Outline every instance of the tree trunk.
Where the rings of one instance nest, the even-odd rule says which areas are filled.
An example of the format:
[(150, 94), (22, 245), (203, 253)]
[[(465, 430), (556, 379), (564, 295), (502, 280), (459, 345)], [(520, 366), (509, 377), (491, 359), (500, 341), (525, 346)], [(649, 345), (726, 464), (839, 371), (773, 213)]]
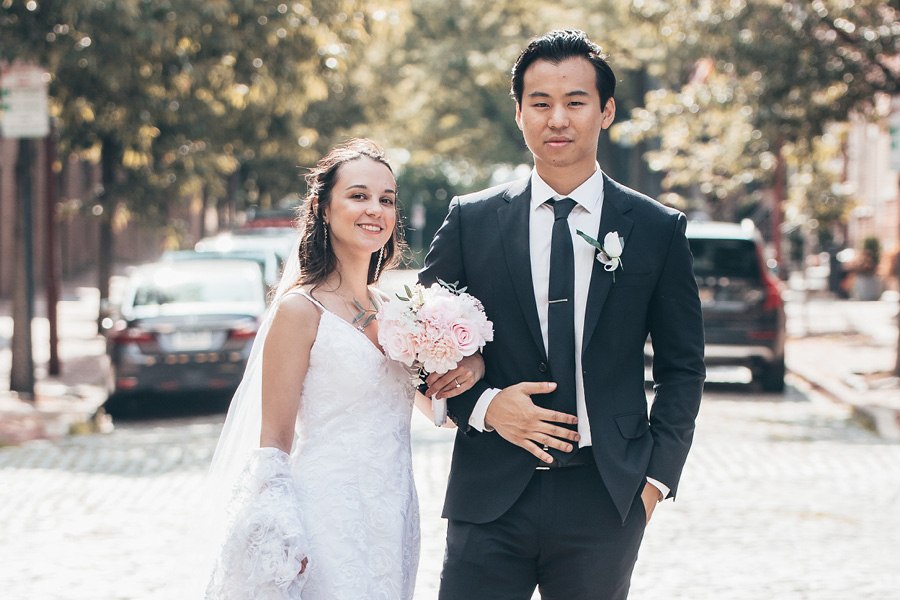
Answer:
[[(898, 310), (897, 318), (898, 332), (898, 339), (896, 349), (896, 353), (894, 369), (894, 375), (900, 378), (900, 310)], [(900, 250), (894, 255), (893, 270), (893, 275), (900, 289)], [(897, 216), (898, 236), (900, 236), (900, 177), (898, 177), (898, 186), (897, 195), (898, 209)]]
[[(198, 239), (204, 239), (209, 233), (207, 226), (207, 213), (209, 209), (211, 199), (210, 196), (208, 183), (204, 183), (201, 190), (202, 200), (199, 221), (199, 235)], [(198, 240), (192, 240), (195, 242)]]
[[(647, 170), (644, 155), (646, 151), (646, 144), (642, 139), (631, 148), (629, 154), (628, 185), (634, 189), (652, 196), (656, 195), (656, 191), (650, 189), (646, 178)], [(647, 75), (645, 66), (641, 68), (631, 74), (633, 89), (632, 102), (634, 107), (641, 107), (645, 105), (645, 97), (647, 90)]]
[(31, 222), (33, 153), (33, 145), (31, 139), (19, 139), (16, 166), (16, 179), (19, 201), (17, 205), (14, 234), (15, 262), (15, 285), (13, 293), (13, 328), (11, 346), (10, 390), (20, 393), (23, 399), (33, 400), (35, 383), (32, 339), (33, 303), (33, 264), (30, 245), (32, 223)]
[(59, 298), (60, 283), (56, 209), (58, 200), (57, 137), (55, 128), (45, 140), (47, 166), (46, 171), (47, 182), (46, 186), (45, 221), (46, 234), (45, 239), (45, 290), (47, 306), (47, 315), (49, 327), (49, 350), (48, 375), (60, 375), (60, 364), (58, 352), (58, 333), (57, 306)]
[(114, 242), (111, 213), (113, 212), (113, 208), (104, 204), (104, 210), (99, 223), (98, 256), (97, 266), (98, 270), (98, 287), (100, 294), (100, 299), (101, 303), (109, 300), (109, 281), (112, 274), (113, 264)]
[(99, 229), (97, 271), (97, 283), (100, 299), (100, 312), (98, 316), (98, 328), (107, 315), (109, 304), (109, 285), (113, 270), (114, 260), (114, 248), (113, 217), (116, 204), (113, 191), (115, 187), (120, 151), (117, 143), (113, 140), (107, 138), (102, 141), (101, 160), (101, 172), (102, 190), (98, 200), (102, 209), (99, 219)]
[(780, 278), (786, 280), (788, 276), (786, 266), (783, 261), (782, 239), (783, 205), (786, 194), (786, 166), (783, 154), (783, 143), (779, 140), (776, 147), (776, 163), (773, 187), (773, 202), (771, 222), (771, 232), (773, 248)]
[[(900, 378), (900, 310), (898, 310), (897, 320), (898, 332), (898, 339), (896, 348), (896, 355), (894, 369), (894, 375)], [(900, 260), (897, 261), (900, 262)]]

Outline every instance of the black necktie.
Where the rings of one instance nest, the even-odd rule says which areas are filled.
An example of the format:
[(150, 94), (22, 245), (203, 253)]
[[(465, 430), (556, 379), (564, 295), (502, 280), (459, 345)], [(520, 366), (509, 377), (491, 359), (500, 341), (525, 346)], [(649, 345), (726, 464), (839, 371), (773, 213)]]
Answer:
[[(549, 279), (548, 310), (548, 356), (552, 378), (558, 385), (552, 395), (551, 406), (554, 410), (576, 415), (575, 354), (574, 298), (575, 282), (574, 256), (572, 238), (567, 219), (577, 202), (569, 198), (563, 198), (555, 201), (547, 201), (553, 206), (555, 219), (552, 230)], [(563, 464), (571, 454), (550, 449), (549, 453)]]

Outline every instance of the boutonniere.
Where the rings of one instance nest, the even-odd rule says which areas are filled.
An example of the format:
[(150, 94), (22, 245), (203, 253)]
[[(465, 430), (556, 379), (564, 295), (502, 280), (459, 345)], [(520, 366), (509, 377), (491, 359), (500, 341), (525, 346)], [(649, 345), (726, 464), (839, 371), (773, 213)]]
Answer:
[(606, 271), (612, 272), (613, 278), (613, 282), (615, 282), (615, 271), (620, 268), (624, 269), (621, 258), (624, 246), (624, 238), (619, 236), (617, 231), (613, 231), (606, 234), (602, 243), (581, 231), (580, 229), (575, 232), (591, 245), (597, 249), (596, 260), (603, 264)]

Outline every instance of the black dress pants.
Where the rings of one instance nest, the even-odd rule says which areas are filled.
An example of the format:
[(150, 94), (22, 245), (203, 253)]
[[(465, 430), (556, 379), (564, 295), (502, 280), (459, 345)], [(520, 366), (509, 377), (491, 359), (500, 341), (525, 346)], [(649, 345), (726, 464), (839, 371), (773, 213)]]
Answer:
[[(529, 600), (538, 586), (542, 600), (626, 600), (647, 516), (638, 490), (624, 525), (594, 465), (581, 466), (537, 471), (521, 496), (504, 515), (491, 523), (477, 524), (454, 520), (448, 522), (447, 545), (439, 595), (440, 600)], [(476, 491), (471, 501), (478, 502)]]

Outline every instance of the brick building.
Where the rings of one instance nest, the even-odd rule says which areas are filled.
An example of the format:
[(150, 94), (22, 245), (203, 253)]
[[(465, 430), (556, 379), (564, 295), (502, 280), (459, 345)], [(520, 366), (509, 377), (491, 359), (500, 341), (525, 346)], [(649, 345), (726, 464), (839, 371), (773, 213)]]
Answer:
[[(99, 165), (72, 156), (59, 158), (56, 173), (52, 174), (48, 162), (48, 154), (51, 150), (48, 140), (35, 140), (30, 143), (37, 146), (32, 172), (32, 213), (35, 287), (39, 290), (46, 279), (46, 261), (49, 250), (56, 253), (59, 275), (66, 278), (91, 269), (96, 263), (98, 252), (99, 228), (97, 220), (91, 213), (93, 196), (100, 179)], [(19, 140), (0, 138), (0, 298), (9, 298), (13, 287), (16, 262), (22, 258), (16, 255), (14, 234), (20, 199), (15, 173), (20, 146)], [(156, 257), (162, 249), (161, 232), (129, 226), (115, 234), (115, 259), (117, 263), (136, 263)], [(56, 242), (53, 251), (48, 248), (49, 219), (53, 216), (56, 227)], [(56, 199), (49, 198), (48, 187), (51, 177), (55, 177)]]

